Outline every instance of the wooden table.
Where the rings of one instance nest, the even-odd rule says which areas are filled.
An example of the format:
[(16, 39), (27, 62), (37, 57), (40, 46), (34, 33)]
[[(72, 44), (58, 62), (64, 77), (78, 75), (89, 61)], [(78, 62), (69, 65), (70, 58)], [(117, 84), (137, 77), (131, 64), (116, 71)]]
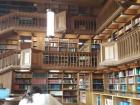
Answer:
[(2, 99), (4, 100), (0, 100), (0, 105), (18, 105), (19, 101), (19, 98), (13, 98), (15, 99), (7, 100)]

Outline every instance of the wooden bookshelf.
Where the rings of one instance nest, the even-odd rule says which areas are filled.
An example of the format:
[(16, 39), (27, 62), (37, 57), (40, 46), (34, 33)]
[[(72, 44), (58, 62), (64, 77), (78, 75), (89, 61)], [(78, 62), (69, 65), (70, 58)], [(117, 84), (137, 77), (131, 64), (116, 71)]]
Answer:
[(137, 94), (122, 93), (115, 92), (109, 93), (111, 92), (93, 92), (92, 95), (92, 104), (90, 105), (139, 105), (140, 101), (140, 96)]
[(27, 91), (25, 90), (27, 90), (29, 86), (31, 86), (32, 77), (32, 73), (30, 72), (22, 72), (24, 73), (18, 72), (13, 72), (13, 84), (12, 88), (13, 86), (12, 91), (14, 93), (19, 93), (17, 94), (21, 93), (21, 94), (25, 92)]
[(64, 72), (63, 77), (63, 103), (78, 103), (78, 73), (72, 72)]
[(57, 72), (53, 71), (51, 72), (50, 70), (48, 73), (48, 93), (51, 94), (56, 98), (62, 103), (63, 99), (63, 83), (62, 85), (63, 77), (63, 72), (61, 71), (57, 71), (59, 72), (55, 71)]
[(91, 80), (90, 82), (92, 75), (91, 77), (92, 72), (86, 72), (88, 71), (82, 72), (71, 71), (53, 70), (33, 70), (30, 72), (18, 72), (14, 71), (13, 77), (13, 81), (12, 92), (20, 94), (19, 93), (23, 94), (27, 89), (30, 86), (36, 86), (40, 87), (43, 92), (46, 93), (52, 94), (55, 97), (62, 103), (68, 105), (70, 105), (75, 104), (75, 105), (79, 104), (83, 104), (83, 105), (87, 103), (86, 98), (87, 100), (87, 96), (86, 92), (91, 90)]
[(111, 92), (116, 92), (131, 93), (138, 93), (136, 94), (140, 93), (140, 83), (139, 85), (140, 81), (140, 68), (138, 67), (134, 68), (130, 68), (125, 70), (120, 71), (116, 71), (106, 74), (108, 75), (107, 77), (107, 81), (108, 81), (106, 85), (108, 86), (108, 89), (107, 90)]
[(78, 51), (78, 44), (79, 40), (77, 39), (66, 39), (52, 38), (48, 38), (48, 39), (45, 43), (45, 50), (48, 51), (55, 51), (60, 52), (58, 51), (63, 52), (74, 52)]
[(40, 71), (36, 71), (32, 73), (32, 84), (33, 86), (37, 86), (41, 88), (43, 92), (48, 93), (48, 73), (46, 72)]
[(83, 105), (87, 103), (86, 101), (87, 95), (86, 96), (86, 91), (90, 91), (91, 87), (91, 82), (90, 81), (91, 77), (91, 73), (89, 72), (85, 73), (87, 72), (83, 73), (79, 73), (79, 81), (78, 79), (79, 83), (79, 98), (80, 104), (84, 104)]
[(92, 90), (95, 91), (103, 91), (104, 89), (103, 75), (102, 73), (93, 73), (92, 76)]

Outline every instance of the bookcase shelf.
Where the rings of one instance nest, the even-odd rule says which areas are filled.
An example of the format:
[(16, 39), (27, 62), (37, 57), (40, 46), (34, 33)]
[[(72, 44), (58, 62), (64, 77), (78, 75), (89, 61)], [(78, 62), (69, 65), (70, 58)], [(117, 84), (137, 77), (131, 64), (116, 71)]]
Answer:
[[(72, 104), (81, 103), (86, 103), (86, 91), (91, 89), (91, 83), (90, 81), (91, 77), (91, 73), (89, 72), (81, 72), (83, 73), (73, 71), (69, 71), (51, 70), (35, 70), (35, 71), (23, 73), (21, 72), (15, 72), (16, 74), (13, 79), (14, 80), (13, 87), (14, 92), (20, 93), (24, 93), (30, 85), (35, 86), (37, 86), (41, 88), (44, 93), (48, 93), (53, 95), (55, 97), (61, 102), (64, 104), (68, 104), (68, 105)], [(98, 85), (100, 85), (100, 83), (95, 84)]]
[(47, 93), (48, 91), (48, 84), (47, 86), (48, 80), (48, 73), (47, 72), (37, 71), (35, 72), (33, 72), (32, 75), (32, 84), (33, 86), (37, 86), (41, 88), (43, 92)]
[(92, 82), (94, 83), (92, 83), (93, 89), (93, 91), (103, 91), (104, 90), (104, 86), (103, 83), (104, 85), (103, 78), (103, 74), (102, 73), (98, 73), (94, 74), (94, 72), (92, 78), (93, 76), (92, 80), (93, 78)]
[(13, 78), (14, 82), (13, 80), (13, 84), (12, 88), (13, 86), (12, 92), (15, 93), (19, 93), (17, 94), (22, 93), (24, 93), (31, 84), (32, 76), (33, 75), (29, 72), (27, 73), (15, 72), (17, 71), (13, 72)]
[(63, 103), (69, 103), (78, 102), (78, 84), (77, 86), (78, 82), (78, 73), (72, 72), (64, 72), (63, 79), (63, 90), (64, 88), (63, 95)]
[[(135, 67), (137, 68), (130, 68), (126, 70), (120, 71), (116, 71), (106, 74), (109, 76), (107, 76), (108, 78), (107, 79), (108, 83), (106, 84), (108, 87), (108, 91), (113, 91), (111, 92), (115, 91), (119, 92), (132, 93), (140, 93), (140, 83), (139, 85), (140, 81), (140, 75), (139, 77), (140, 71), (139, 73), (140, 69), (139, 67)], [(117, 76), (113, 75), (116, 74), (117, 74)]]
[(76, 52), (78, 48), (78, 39), (66, 39), (52, 38), (53, 39), (48, 39), (50, 40), (46, 41), (46, 47), (45, 45), (46, 49), (45, 47), (46, 51), (56, 51), (60, 52), (58, 51), (63, 52)]
[(139, 94), (133, 94), (125, 93), (121, 93), (111, 92), (113, 93), (107, 92), (93, 92), (92, 95), (92, 104), (90, 105), (139, 105), (140, 101), (140, 97)]

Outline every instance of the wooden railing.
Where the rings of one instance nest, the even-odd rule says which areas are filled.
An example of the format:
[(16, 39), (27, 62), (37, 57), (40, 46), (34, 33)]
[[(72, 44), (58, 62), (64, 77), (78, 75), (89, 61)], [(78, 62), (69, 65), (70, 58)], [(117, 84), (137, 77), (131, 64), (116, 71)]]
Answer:
[[(31, 66), (33, 69), (37, 69), (39, 66), (39, 69), (58, 69), (62, 70), (67, 69), (65, 70), (71, 69), (76, 70), (94, 70), (98, 66), (99, 58), (99, 52), (90, 53), (86, 52), (70, 52), (72, 53), (64, 52), (45, 52), (37, 50), (32, 49), (31, 58)], [(21, 67), (21, 64), (27, 61), (24, 60), (29, 58), (25, 58), (25, 54), (21, 54), (21, 52), (20, 51), (10, 50), (5, 52), (4, 52), (0, 54), (0, 73), (6, 71), (6, 70), (15, 69), (16, 70), (25, 69)]]
[(70, 20), (72, 21), (69, 21), (68, 29), (68, 33), (72, 32), (78, 34), (93, 34), (95, 30), (95, 18), (91, 16), (72, 16)]
[(44, 55), (44, 64), (60, 66), (64, 66), (75, 67), (84, 67), (82, 68), (91, 67), (96, 67), (97, 65), (97, 53), (80, 52), (69, 53), (61, 52), (57, 53), (59, 52), (45, 52)]
[(0, 73), (13, 68), (14, 67), (16, 67), (20, 65), (20, 57), (19, 59), (20, 55), (19, 51), (13, 50), (8, 50), (10, 51), (5, 51), (0, 54)]
[(14, 13), (10, 13), (4, 16), (1, 16), (0, 19), (0, 34), (1, 34), (10, 30), (22, 30), (37, 31), (45, 31), (46, 25), (46, 18), (45, 14), (34, 13), (20, 12), (12, 12)]
[[(113, 42), (115, 43), (110, 42), (100, 45), (102, 46), (101, 49), (102, 49), (101, 52), (102, 55), (100, 64), (103, 65), (116, 65), (129, 62), (133, 62), (132, 61), (140, 59), (140, 27), (137, 27), (125, 33), (124, 34), (124, 35), (117, 39), (117, 41)], [(109, 50), (107, 51), (110, 51), (111, 55), (108, 56), (111, 56), (112, 54), (112, 58), (110, 59), (105, 59), (109, 57), (105, 57), (107, 52), (106, 53), (105, 49), (107, 50), (107, 47), (112, 47), (112, 50)]]
[[(24, 30), (31, 31), (41, 31), (45, 32), (46, 30), (46, 18), (45, 14), (37, 13), (33, 12), (35, 13), (21, 12), (12, 12), (14, 13), (10, 13), (4, 16), (1, 16), (0, 19), (0, 34), (1, 34), (8, 31), (13, 30), (22, 30), (26, 31)], [(93, 34), (93, 33), (95, 30), (95, 21), (94, 17), (90, 16), (72, 16), (68, 17), (68, 19), (66, 25), (67, 23), (67, 33), (82, 34)]]
[(66, 70), (70, 69), (69, 70), (73, 69), (71, 70), (95, 70), (98, 65), (100, 60), (99, 51), (96, 51), (92, 53), (88, 52), (58, 52), (44, 51), (32, 49), (32, 68), (39, 69), (37, 68), (46, 69), (53, 69)]
[(118, 47), (118, 55), (119, 61), (121, 59), (125, 59), (129, 57), (131, 60), (131, 58), (134, 59), (136, 55), (138, 57), (139, 56), (140, 58), (140, 27), (138, 27), (132, 31), (127, 33), (123, 36), (117, 41)]

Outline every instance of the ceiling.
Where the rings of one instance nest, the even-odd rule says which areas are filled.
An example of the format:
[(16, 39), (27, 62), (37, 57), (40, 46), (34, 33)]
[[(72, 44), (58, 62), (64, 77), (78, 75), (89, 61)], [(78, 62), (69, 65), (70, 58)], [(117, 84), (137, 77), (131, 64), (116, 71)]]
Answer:
[[(80, 5), (85, 6), (89, 6), (100, 7), (107, 1), (109, 0), (20, 0), (21, 1), (22, 1), (26, 2), (24, 1), (29, 2), (41, 3), (50, 2), (62, 2), (60, 1), (65, 2), (63, 1), (67, 2), (71, 2), (78, 3)], [(19, 2), (19, 0), (3, 0), (1, 1), (12, 1), (10, 2), (14, 1), (18, 1)]]
[(109, 0), (72, 0), (79, 4), (84, 6), (84, 5), (88, 6), (99, 7), (103, 6), (104, 3), (108, 1)]

